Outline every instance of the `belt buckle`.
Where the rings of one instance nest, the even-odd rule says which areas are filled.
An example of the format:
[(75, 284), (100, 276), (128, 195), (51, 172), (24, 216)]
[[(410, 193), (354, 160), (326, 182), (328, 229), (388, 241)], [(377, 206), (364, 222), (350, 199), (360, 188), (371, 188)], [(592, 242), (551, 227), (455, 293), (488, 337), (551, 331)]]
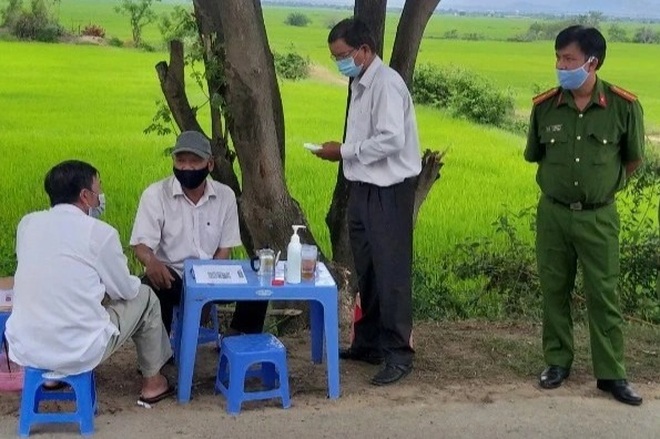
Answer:
[(583, 210), (583, 208), (582, 203), (578, 201), (579, 202), (574, 202), (569, 204), (569, 209), (575, 211), (579, 211)]

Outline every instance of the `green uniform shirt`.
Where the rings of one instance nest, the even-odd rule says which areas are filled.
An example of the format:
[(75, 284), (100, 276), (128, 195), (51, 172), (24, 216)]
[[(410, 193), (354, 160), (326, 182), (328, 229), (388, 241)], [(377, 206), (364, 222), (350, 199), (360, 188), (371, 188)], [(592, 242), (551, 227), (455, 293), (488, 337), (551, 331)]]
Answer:
[(531, 115), (527, 144), (524, 155), (527, 161), (538, 162), (537, 183), (544, 194), (561, 202), (603, 203), (612, 199), (615, 193), (625, 185), (625, 164), (642, 159), (644, 142), (643, 109), (634, 96), (597, 78), (591, 100), (582, 112), (576, 107), (572, 92), (560, 89), (541, 95), (534, 106)]

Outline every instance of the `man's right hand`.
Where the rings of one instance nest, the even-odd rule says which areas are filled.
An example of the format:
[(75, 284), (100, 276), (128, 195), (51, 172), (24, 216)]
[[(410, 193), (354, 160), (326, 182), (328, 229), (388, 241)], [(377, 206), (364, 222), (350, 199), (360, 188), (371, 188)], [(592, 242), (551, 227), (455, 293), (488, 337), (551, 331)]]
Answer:
[(145, 273), (151, 282), (152, 286), (156, 289), (171, 289), (172, 283), (175, 279), (172, 275), (167, 266), (155, 258), (151, 258), (151, 259), (145, 268)]

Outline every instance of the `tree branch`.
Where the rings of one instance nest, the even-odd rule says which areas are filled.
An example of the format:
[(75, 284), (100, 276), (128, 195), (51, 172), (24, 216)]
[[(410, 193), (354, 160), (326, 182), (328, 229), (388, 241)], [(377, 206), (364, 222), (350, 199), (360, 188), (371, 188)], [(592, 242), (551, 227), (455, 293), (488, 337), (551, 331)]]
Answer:
[(169, 42), (170, 56), (170, 60), (169, 65), (164, 61), (159, 62), (155, 67), (160, 81), (161, 89), (175, 121), (179, 128), (183, 131), (193, 131), (204, 132), (196, 119), (196, 115), (190, 105), (185, 91), (184, 68), (184, 55), (183, 42), (176, 40)]
[(391, 59), (390, 66), (400, 74), (408, 86), (409, 90), (412, 90), (412, 81), (417, 57), (421, 42), (426, 26), (434, 11), (440, 2), (440, 0), (407, 0), (404, 6), (403, 11), (398, 26)]

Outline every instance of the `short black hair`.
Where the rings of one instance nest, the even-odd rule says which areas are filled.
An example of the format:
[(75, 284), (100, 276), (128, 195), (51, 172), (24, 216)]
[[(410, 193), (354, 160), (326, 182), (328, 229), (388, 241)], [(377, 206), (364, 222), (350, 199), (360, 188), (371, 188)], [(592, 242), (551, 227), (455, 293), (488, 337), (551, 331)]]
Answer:
[(68, 160), (58, 164), (48, 171), (44, 180), (44, 188), (49, 197), (51, 206), (66, 203), (72, 204), (78, 200), (80, 193), (83, 189), (91, 189), (94, 177), (97, 177), (99, 174), (96, 168), (89, 164), (78, 160)]
[(598, 61), (597, 70), (603, 65), (606, 55), (606, 40), (600, 31), (593, 27), (587, 27), (580, 25), (573, 25), (562, 30), (557, 36), (555, 42), (555, 50), (560, 50), (575, 42), (587, 58), (594, 56)]
[(376, 46), (375, 39), (367, 24), (354, 17), (345, 19), (336, 24), (331, 30), (328, 37), (328, 44), (331, 44), (340, 39), (342, 39), (350, 46), (355, 49), (357, 49), (364, 45), (367, 45), (373, 53), (376, 53)]

